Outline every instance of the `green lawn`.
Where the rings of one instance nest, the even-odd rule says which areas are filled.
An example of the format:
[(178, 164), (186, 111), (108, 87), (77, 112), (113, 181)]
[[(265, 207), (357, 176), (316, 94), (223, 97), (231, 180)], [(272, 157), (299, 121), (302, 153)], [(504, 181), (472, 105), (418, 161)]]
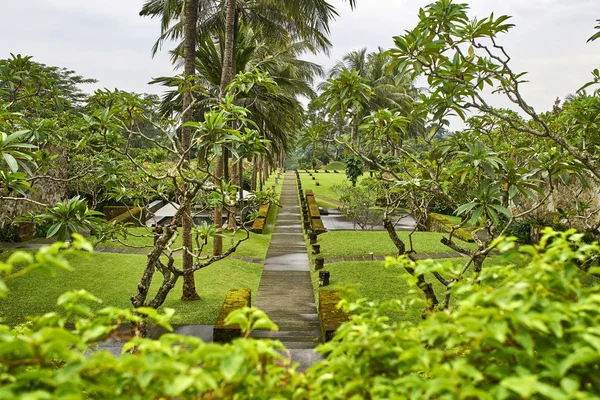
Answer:
[[(410, 286), (401, 276), (407, 274), (403, 267), (397, 266), (385, 268), (384, 262), (378, 261), (371, 262), (343, 262), (326, 264), (326, 268), (330, 273), (330, 287), (318, 288), (318, 271), (312, 271), (313, 284), (316, 291), (321, 290), (344, 289), (351, 288), (353, 292), (352, 298), (363, 298), (380, 302), (398, 299), (403, 300), (408, 296), (411, 290), (422, 298), (422, 294), (418, 288)], [(393, 312), (385, 314), (393, 320), (417, 321), (420, 317), (421, 306), (417, 306), (410, 314)], [(525, 263), (521, 260), (511, 260), (501, 256), (489, 257), (483, 265), (506, 265), (514, 263), (518, 265)], [(446, 288), (432, 276), (428, 276), (427, 281), (431, 283), (438, 299), (442, 301)], [(467, 259), (461, 258), (459, 259), (444, 259), (438, 261), (445, 262), (452, 262), (461, 266)]]
[[(367, 256), (371, 251), (376, 255), (393, 256), (397, 254), (397, 251), (386, 231), (331, 231), (318, 236), (318, 242), (321, 246), (322, 257), (331, 258), (347, 256)], [(415, 232), (413, 235), (413, 243), (415, 251), (419, 253), (441, 253), (453, 251), (439, 242), (444, 235), (442, 233), (428, 232)], [(408, 237), (409, 232), (401, 231), (397, 235), (407, 244), (407, 249), (409, 248)], [(476, 244), (457, 241), (460, 244), (468, 248), (473, 249), (477, 249)]]
[(320, 169), (331, 171), (336, 170), (340, 172), (344, 172), (346, 167), (345, 163), (341, 161), (334, 161)]
[[(265, 233), (261, 234), (250, 233), (250, 238), (239, 246), (234, 255), (239, 256), (261, 258), (265, 258), (268, 247), (272, 236), (273, 228), (265, 228)], [(125, 238), (119, 238), (125, 243), (130, 246), (144, 246), (149, 250), (153, 244), (153, 239), (152, 228), (146, 227), (133, 227), (128, 229), (129, 235)], [(275, 221), (278, 211), (278, 207), (274, 206), (270, 208), (267, 220), (267, 225), (273, 225)], [(113, 248), (123, 248), (128, 247), (116, 241), (107, 241), (98, 245), (98, 247)], [(283, 179), (279, 180), (279, 185), (275, 185), (275, 172), (266, 182), (267, 187), (274, 185), (276, 186), (276, 193), (280, 194)], [(224, 249), (227, 249), (230, 244), (230, 237), (231, 231), (225, 231), (224, 234), (228, 236), (224, 240)], [(212, 251), (212, 238), (209, 238), (208, 242), (204, 247), (204, 254)], [(181, 229), (179, 229), (179, 235), (173, 247), (178, 248), (182, 246), (181, 237)], [(236, 241), (246, 236), (245, 232), (239, 230), (235, 236)]]
[[(336, 204), (339, 202), (339, 198), (331, 188), (335, 185), (340, 185), (344, 183), (349, 183), (346, 177), (346, 174), (342, 172), (337, 174), (332, 172), (328, 173), (321, 171), (318, 174), (311, 171), (316, 180), (312, 180), (312, 177), (307, 173), (302, 170), (300, 173), (300, 177), (304, 191), (308, 190), (312, 190), (315, 195), (317, 200), (323, 200), (330, 203)], [(316, 186), (317, 181), (319, 182), (320, 186)]]
[[(244, 256), (249, 257), (264, 258), (271, 238), (271, 233), (261, 234), (250, 233), (250, 239), (240, 245), (235, 253), (236, 256)], [(149, 250), (153, 244), (153, 237), (151, 229), (141, 227), (139, 228), (129, 228), (128, 230), (131, 234), (126, 239), (122, 239), (125, 244), (132, 246), (143, 246)], [(112, 242), (108, 241), (100, 244), (96, 247), (103, 248), (123, 248), (128, 247), (118, 242)], [(205, 245), (203, 253), (212, 252), (212, 238), (209, 238), (207, 245)], [(230, 243), (229, 232), (224, 233), (228, 236), (224, 240), (224, 251), (228, 248)], [(236, 240), (245, 237), (245, 232), (238, 231), (235, 236)], [(181, 235), (179, 235), (174, 246), (175, 249), (181, 246)], [(273, 206), (274, 211), (269, 213), (276, 216), (277, 210)], [(270, 214), (269, 219), (272, 219)]]
[[(50, 277), (42, 273), (34, 272), (6, 283), (11, 291), (7, 299), (0, 299), (0, 316), (7, 324), (14, 325), (24, 321), (28, 315), (37, 315), (58, 310), (55, 306), (58, 295), (73, 289), (85, 289), (104, 300), (103, 306), (109, 305), (125, 308), (131, 308), (129, 297), (136, 292), (136, 287), (144, 269), (146, 257), (142, 255), (95, 253), (93, 254), (74, 254), (67, 257), (75, 271), (57, 271), (56, 276)], [(254, 297), (257, 291), (262, 269), (261, 265), (225, 259), (195, 273), (198, 292), (202, 299), (196, 302), (180, 302), (182, 279), (170, 294), (164, 306), (176, 309), (176, 316), (172, 323), (177, 324), (210, 324), (215, 321), (228, 289), (237, 288), (250, 288)], [(157, 290), (159, 281), (157, 280), (152, 284), (153, 291)], [(157, 273), (154, 279), (160, 279), (161, 275)], [(1, 255), (7, 257), (8, 251)], [(178, 258), (175, 263), (181, 263)]]
[[(128, 298), (136, 292), (136, 288), (145, 266), (146, 256), (130, 254), (95, 253), (93, 254), (74, 254), (67, 256), (74, 269), (73, 272), (58, 270), (54, 278), (35, 272), (7, 283), (11, 291), (8, 298), (0, 301), (0, 316), (7, 324), (14, 325), (24, 321), (28, 315), (37, 315), (58, 310), (55, 306), (57, 298), (64, 292), (74, 289), (85, 289), (104, 300), (103, 306), (108, 305), (126, 308), (132, 307)], [(177, 310), (173, 324), (210, 324), (214, 323), (225, 297), (227, 290), (234, 288), (250, 288), (254, 299), (262, 272), (262, 265), (242, 262), (234, 259), (225, 259), (195, 273), (197, 289), (202, 300), (195, 302), (180, 302), (182, 279), (170, 294), (163, 307), (171, 307)], [(240, 245), (235, 255), (260, 258), (264, 258), (272, 236), (272, 228), (262, 235), (250, 233), (250, 239)], [(152, 246), (153, 236), (150, 230), (142, 227), (129, 229), (137, 236), (128, 236), (126, 243), (138, 246)], [(278, 207), (272, 207), (267, 220), (268, 224), (273, 224), (277, 215)], [(161, 276), (158, 272), (151, 288), (154, 292), (158, 289)], [(109, 242), (99, 245), (106, 247), (125, 247), (119, 243)], [(0, 259), (8, 257), (11, 251), (7, 250), (0, 254)], [(274, 183), (275, 173), (267, 182), (268, 187)], [(212, 250), (212, 240), (204, 249)], [(281, 189), (282, 179), (276, 189), (279, 194)], [(179, 266), (182, 259), (178, 257), (175, 262)], [(238, 232), (237, 237), (241, 237), (244, 233)], [(180, 246), (180, 237), (176, 246)]]
[[(380, 302), (397, 299), (405, 299), (412, 289), (421, 299), (423, 295), (419, 289), (412, 287), (399, 276), (407, 274), (401, 266), (384, 267), (384, 262), (378, 261), (371, 262), (343, 262), (326, 264), (326, 268), (330, 273), (330, 287), (318, 288), (318, 271), (312, 271), (313, 284), (316, 291), (349, 288), (353, 290), (353, 298), (364, 298)], [(524, 268), (527, 264), (527, 260), (510, 253), (505, 255), (489, 257), (484, 263), (484, 267), (493, 266), (514, 265), (518, 268)], [(417, 321), (420, 317), (420, 306), (410, 314), (401, 314), (397, 312), (391, 312), (386, 315), (394, 320), (400, 320)], [(442, 301), (446, 288), (430, 274), (426, 279), (432, 284), (438, 300)], [(600, 285), (600, 279), (581, 271), (580, 278), (583, 286)], [(450, 262), (456, 265), (462, 265), (466, 262), (467, 258), (455, 258), (451, 259), (441, 259), (440, 262)], [(473, 273), (471, 268), (465, 276), (468, 277)], [(453, 296), (451, 304), (456, 301), (457, 297)]]

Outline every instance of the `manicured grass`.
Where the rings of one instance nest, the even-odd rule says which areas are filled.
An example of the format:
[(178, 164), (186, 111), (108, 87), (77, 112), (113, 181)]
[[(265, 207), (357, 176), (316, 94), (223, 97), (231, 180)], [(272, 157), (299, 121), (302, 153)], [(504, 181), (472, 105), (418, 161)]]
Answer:
[(344, 162), (340, 161), (334, 161), (330, 163), (322, 168), (321, 169), (323, 170), (327, 170), (331, 171), (336, 170), (340, 172), (344, 172), (346, 167), (346, 165)]
[[(312, 177), (307, 173), (300, 171), (300, 177), (304, 191), (308, 190), (312, 190), (316, 197), (329, 202), (336, 203), (339, 201), (339, 197), (331, 188), (336, 185), (341, 185), (349, 182), (346, 177), (346, 173), (328, 173), (320, 172), (316, 174), (312, 173), (316, 180), (312, 180)], [(320, 186), (316, 186), (316, 181), (320, 183)]]
[[(321, 246), (321, 252), (323, 257), (328, 258), (360, 256), (368, 256), (371, 251), (376, 255), (393, 256), (397, 254), (397, 250), (393, 244), (386, 231), (331, 231), (318, 236), (318, 242)], [(444, 235), (440, 233), (430, 232), (415, 232), (413, 235), (413, 243), (415, 251), (419, 253), (438, 253), (453, 252), (450, 248), (440, 243), (440, 240)], [(406, 243), (407, 249), (409, 248), (408, 236), (409, 232), (400, 231), (397, 235)], [(460, 244), (468, 248), (473, 249), (477, 249), (476, 244), (457, 241)]]
[[(318, 271), (312, 271), (313, 284), (316, 290), (346, 289), (350, 288), (353, 293), (352, 299), (365, 298), (372, 301), (382, 302), (396, 299), (403, 300), (413, 291), (419, 296), (423, 296), (419, 289), (408, 284), (401, 276), (407, 274), (404, 268), (395, 265), (385, 269), (384, 262), (378, 261), (371, 262), (343, 262), (326, 264), (326, 268), (330, 273), (330, 287), (318, 288)], [(386, 314), (390, 319), (399, 321), (401, 320), (417, 322), (420, 318), (421, 306), (417, 306), (411, 313), (390, 312)], [(503, 256), (496, 256), (487, 259), (483, 266), (516, 264), (521, 265), (526, 263), (522, 260), (507, 259)], [(427, 276), (427, 281), (431, 283), (438, 299), (443, 300), (446, 288), (432, 276)], [(442, 262), (451, 262), (461, 266), (467, 259), (460, 258), (438, 260)]]
[[(113, 306), (124, 308), (131, 308), (129, 297), (136, 293), (136, 288), (145, 266), (146, 257), (142, 255), (96, 253), (92, 254), (72, 254), (67, 257), (75, 271), (58, 270), (54, 278), (41, 273), (34, 272), (7, 282), (10, 292), (7, 299), (0, 299), (0, 317), (11, 326), (25, 321), (25, 317), (59, 310), (55, 305), (58, 297), (64, 292), (75, 289), (85, 289), (103, 300), (103, 304), (98, 307)], [(177, 324), (212, 324), (216, 318), (228, 289), (237, 288), (250, 288), (254, 297), (258, 288), (262, 269), (261, 265), (229, 259), (225, 259), (195, 273), (197, 290), (201, 297), (201, 301), (189, 302), (180, 302), (182, 283), (182, 278), (169, 295), (163, 307), (170, 307), (176, 309), (176, 316), (172, 323)], [(157, 291), (162, 274), (156, 272), (151, 294)], [(4, 252), (1, 257), (7, 257), (9, 252)], [(180, 263), (180, 259), (176, 259), (176, 264)]]
[[(247, 257), (264, 258), (266, 254), (271, 238), (273, 227), (267, 228), (263, 234), (250, 233), (250, 238), (239, 246), (234, 255)], [(136, 227), (128, 229), (129, 236), (120, 240), (130, 246), (144, 246), (149, 250), (153, 244), (153, 235), (151, 227)], [(275, 193), (280, 195), (283, 179), (280, 179), (276, 186), (275, 183), (276, 172), (274, 172), (264, 185), (268, 187), (275, 186)], [(271, 206), (267, 219), (267, 225), (273, 225), (275, 221), (278, 211), (278, 207)], [(116, 241), (107, 241), (98, 245), (98, 247), (115, 248), (125, 248), (126, 246)], [(213, 239), (209, 238), (207, 243), (204, 247), (203, 254), (212, 254), (212, 247)], [(225, 231), (226, 238), (224, 238), (224, 251), (230, 246), (230, 242), (231, 231)], [(178, 236), (172, 248), (178, 248), (182, 246), (181, 235), (181, 227)], [(235, 241), (245, 237), (245, 232), (239, 230), (235, 236)]]
[[(271, 232), (264, 234), (260, 234), (250, 233), (250, 238), (239, 246), (234, 255), (249, 257), (264, 258), (271, 238)], [(140, 227), (138, 228), (129, 228), (128, 232), (135, 235), (128, 235), (126, 239), (120, 239), (126, 244), (132, 246), (145, 246), (144, 249), (150, 249), (153, 244), (153, 236), (150, 228)], [(98, 245), (99, 248), (125, 248), (128, 247), (118, 242), (107, 241)], [(212, 253), (212, 245), (213, 239), (209, 237), (207, 245), (204, 245), (203, 254)], [(226, 250), (230, 244), (230, 233), (225, 232), (226, 238), (224, 238), (223, 249)], [(179, 235), (173, 247), (177, 248), (181, 247), (181, 235)], [(238, 231), (235, 236), (236, 240), (245, 237), (245, 232)], [(273, 207), (269, 214), (277, 214), (277, 207)], [(272, 217), (270, 215), (267, 224)], [(178, 230), (181, 234), (181, 229)]]

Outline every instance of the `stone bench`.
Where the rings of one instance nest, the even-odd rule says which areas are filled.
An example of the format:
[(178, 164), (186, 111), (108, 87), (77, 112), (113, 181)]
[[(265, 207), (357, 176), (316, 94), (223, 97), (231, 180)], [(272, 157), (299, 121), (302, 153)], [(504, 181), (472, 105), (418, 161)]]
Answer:
[(242, 333), (240, 327), (237, 325), (226, 325), (225, 320), (230, 313), (236, 310), (251, 306), (251, 289), (230, 289), (227, 293), (219, 314), (213, 329), (213, 341), (221, 343), (229, 342), (236, 338), (241, 337)]
[(332, 339), (337, 329), (344, 323), (350, 320), (349, 315), (341, 309), (336, 306), (341, 300), (337, 291), (333, 290), (321, 290), (319, 293), (319, 318), (321, 327), (322, 339), (326, 342)]
[(320, 217), (316, 217), (318, 218), (311, 218), (311, 227), (314, 233), (318, 235), (326, 232), (327, 231)]
[(142, 208), (138, 207), (133, 207), (113, 218), (108, 221), (109, 224), (114, 222), (118, 224), (125, 223), (132, 223), (137, 226), (143, 226), (143, 222), (145, 221), (145, 217)]
[(271, 203), (269, 201), (268, 203), (261, 205), (259, 209), (257, 217), (256, 217), (250, 230), (251, 232), (256, 233), (262, 234), (266, 225), (266, 220), (268, 216), (270, 208)]

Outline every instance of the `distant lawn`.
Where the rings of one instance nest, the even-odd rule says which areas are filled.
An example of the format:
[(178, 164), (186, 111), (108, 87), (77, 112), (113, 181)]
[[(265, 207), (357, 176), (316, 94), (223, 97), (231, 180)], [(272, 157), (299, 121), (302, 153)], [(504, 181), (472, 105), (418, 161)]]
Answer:
[[(266, 254), (271, 238), (271, 234), (260, 234), (250, 233), (250, 238), (239, 246), (234, 254), (237, 256), (264, 258)], [(129, 234), (126, 239), (120, 239), (125, 243), (132, 246), (146, 246), (142, 249), (150, 250), (153, 244), (153, 236), (150, 228), (140, 227), (136, 228), (128, 228)], [(97, 246), (99, 248), (125, 248), (128, 247), (118, 242), (105, 241)], [(204, 246), (203, 254), (212, 254), (212, 238), (209, 238), (207, 245)], [(223, 246), (224, 251), (230, 246), (229, 234), (225, 232), (228, 236), (224, 239)], [(181, 247), (181, 229), (179, 229), (179, 235), (173, 247), (176, 248)], [(245, 232), (238, 231), (235, 236), (236, 240), (245, 237)], [(272, 212), (276, 215), (276, 210)]]
[[(332, 258), (348, 256), (367, 256), (372, 251), (374, 255), (395, 256), (397, 251), (386, 231), (331, 231), (318, 236), (318, 242), (321, 246), (321, 255), (326, 258)], [(440, 253), (453, 252), (450, 248), (440, 243), (440, 239), (444, 236), (442, 233), (428, 232), (415, 232), (413, 235), (413, 243), (415, 251), (419, 253)], [(409, 232), (401, 231), (397, 234), (406, 244), (408, 250), (409, 248), (408, 236)], [(477, 249), (476, 244), (457, 241), (459, 244), (471, 249)]]
[[(267, 225), (272, 226), (266, 228), (264, 234), (257, 234), (250, 232), (250, 238), (239, 246), (234, 254), (237, 256), (260, 258), (265, 258), (272, 234), (273, 230), (273, 225), (276, 219), (279, 208), (276, 206), (272, 206), (267, 217)], [(153, 244), (153, 236), (151, 227), (133, 227), (128, 229), (128, 234), (127, 238), (120, 238), (122, 242), (130, 246), (142, 247), (149, 250)], [(280, 194), (283, 181), (283, 177), (279, 181), (278, 185), (275, 185), (276, 171), (266, 182), (267, 188), (274, 184), (276, 194)], [(127, 246), (122, 244), (117, 241), (106, 241), (96, 246), (100, 248), (126, 248)], [(203, 254), (212, 254), (213, 239), (209, 238), (207, 243), (204, 247)], [(223, 247), (225, 251), (230, 246), (230, 242), (231, 231), (225, 231), (226, 238), (224, 238)], [(175, 242), (173, 247), (178, 248), (182, 246), (181, 231), (179, 227), (179, 234)], [(235, 241), (245, 237), (245, 232), (239, 230), (235, 236)]]
[[(336, 208), (339, 203), (339, 196), (331, 188), (336, 185), (350, 184), (350, 182), (347, 178), (345, 172), (335, 173), (332, 172), (326, 173), (322, 170), (317, 173), (311, 170), (310, 171), (315, 179), (313, 181), (311, 176), (303, 170), (299, 170), (301, 182), (302, 182), (303, 190), (312, 190), (315, 195), (317, 202), (322, 201), (329, 205), (333, 204)], [(316, 186), (316, 182), (319, 182), (319, 186)], [(364, 173), (363, 177), (369, 175)], [(325, 207), (328, 208), (335, 208), (333, 207)]]
[(336, 170), (342, 172), (344, 172), (346, 167), (346, 165), (344, 162), (340, 161), (334, 161), (330, 163), (322, 168), (320, 169), (324, 170), (328, 170), (331, 171)]
[[(0, 299), (0, 317), (11, 326), (25, 321), (26, 316), (36, 315), (59, 310), (55, 305), (60, 294), (72, 289), (85, 289), (102, 299), (104, 303), (100, 307), (111, 305), (123, 308), (131, 308), (129, 297), (134, 294), (145, 265), (146, 257), (142, 255), (96, 253), (69, 255), (68, 258), (75, 271), (57, 271), (55, 278), (36, 272), (7, 282), (10, 292), (7, 299)], [(163, 307), (170, 307), (176, 309), (176, 316), (172, 323), (177, 324), (214, 324), (228, 288), (250, 288), (253, 296), (256, 294), (262, 270), (262, 265), (225, 259), (195, 273), (197, 290), (202, 299), (196, 302), (181, 302), (182, 278), (172, 291)], [(162, 275), (157, 272), (152, 286), (153, 290), (151, 294), (157, 290)], [(1, 257), (7, 257), (8, 252), (4, 252)], [(176, 259), (176, 264), (180, 264), (180, 259)]]
[[(382, 302), (397, 299), (405, 299), (411, 290), (415, 291), (419, 296), (423, 296), (418, 288), (409, 286), (400, 276), (406, 274), (405, 269), (399, 266), (395, 266), (388, 268), (384, 268), (384, 262), (376, 261), (372, 262), (342, 262), (330, 264), (326, 264), (326, 268), (330, 273), (330, 286), (322, 288), (318, 287), (318, 271), (312, 273), (313, 283), (316, 291), (349, 288), (353, 288), (355, 299), (362, 298)], [(398, 321), (403, 320), (417, 322), (420, 318), (420, 306), (411, 314), (392, 312), (386, 314), (390, 319)], [(519, 265), (525, 265), (523, 260), (506, 259), (503, 255), (488, 258), (484, 264), (489, 266), (514, 264)], [(442, 302), (445, 292), (445, 287), (432, 276), (428, 276), (427, 281), (431, 283), (438, 299)], [(460, 265), (464, 263), (466, 259), (444, 259), (438, 261), (443, 262), (449, 261)]]

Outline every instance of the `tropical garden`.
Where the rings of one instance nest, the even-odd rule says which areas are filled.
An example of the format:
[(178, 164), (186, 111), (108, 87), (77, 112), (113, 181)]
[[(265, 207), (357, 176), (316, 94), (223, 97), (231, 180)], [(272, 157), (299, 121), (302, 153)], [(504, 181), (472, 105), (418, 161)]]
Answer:
[[(139, 14), (156, 22), (157, 39), (152, 52), (169, 45), (174, 74), (152, 79), (164, 91), (162, 96), (104, 89), (89, 93), (85, 86), (96, 82), (67, 68), (37, 63), (35, 55), (9, 54), (0, 63), (0, 399), (101, 398), (227, 399), (232, 398), (362, 399), (367, 398), (526, 398), (577, 399), (600, 398), (600, 202), (600, 74), (597, 68), (565, 98), (556, 100), (551, 110), (536, 110), (524, 93), (526, 73), (516, 69), (501, 39), (512, 31), (512, 19), (504, 15), (472, 16), (468, 4), (439, 0), (419, 10), (416, 26), (399, 29), (392, 48), (364, 49), (348, 52), (328, 71), (305, 56), (331, 50), (330, 29), (340, 10), (326, 1), (146, 0)], [(317, 361), (301, 367), (279, 340), (253, 338), (254, 331), (279, 329), (266, 313), (255, 307), (240, 307), (226, 318), (241, 336), (225, 344), (175, 332), (178, 325), (214, 325), (229, 290), (249, 288), (254, 303), (282, 203), (284, 177), (298, 185), (300, 201), (311, 190), (326, 228), (317, 238), (308, 228), (305, 237), (315, 300), (332, 287), (341, 293), (337, 307), (349, 317), (329, 341), (316, 347)], [(600, 27), (590, 26), (589, 47), (600, 42)], [(319, 260), (327, 263), (329, 288), (315, 266)], [(511, 107), (496, 108), (489, 96), (501, 96)], [(102, 347), (109, 341), (122, 343), (117, 355)], [(352, 0), (337, 7), (356, 8)]]

